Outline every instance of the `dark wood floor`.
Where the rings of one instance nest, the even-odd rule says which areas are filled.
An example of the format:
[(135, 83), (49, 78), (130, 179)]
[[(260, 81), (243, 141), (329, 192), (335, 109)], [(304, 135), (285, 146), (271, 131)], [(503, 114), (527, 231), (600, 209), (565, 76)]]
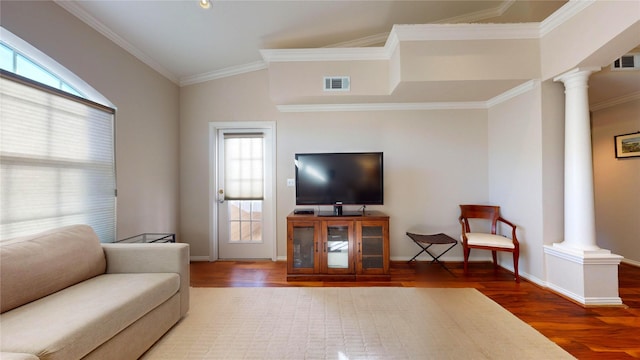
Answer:
[(627, 359), (640, 358), (640, 268), (624, 264), (619, 269), (620, 295), (625, 306), (613, 307), (594, 307), (586, 308), (525, 280), (518, 284), (512, 280), (512, 274), (502, 269), (495, 271), (490, 263), (475, 263), (470, 265), (471, 275), (464, 277), (461, 263), (448, 263), (451, 272), (444, 271), (438, 264), (393, 262), (391, 269), (391, 280), (379, 282), (286, 282), (286, 262), (249, 262), (221, 261), (212, 263), (201, 262), (191, 263), (191, 285), (195, 287), (272, 287), (295, 286), (387, 286), (410, 287), (471, 287), (479, 290), (579, 359)]

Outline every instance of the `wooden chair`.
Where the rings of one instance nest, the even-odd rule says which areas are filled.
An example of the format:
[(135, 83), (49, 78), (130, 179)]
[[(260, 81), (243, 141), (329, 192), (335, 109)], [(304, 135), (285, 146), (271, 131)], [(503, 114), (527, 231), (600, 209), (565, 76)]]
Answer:
[[(514, 273), (516, 282), (520, 282), (518, 270), (519, 250), (519, 243), (516, 236), (516, 226), (500, 216), (500, 206), (474, 205), (460, 205), (461, 213), (459, 219), (462, 229), (461, 236), (464, 258), (464, 274), (468, 275), (468, 260), (471, 249), (480, 249), (492, 251), (493, 264), (497, 267), (497, 251), (511, 252), (513, 255)], [(471, 232), (469, 219), (482, 219), (491, 221), (491, 229), (490, 233), (484, 232)], [(511, 238), (497, 234), (497, 222), (503, 223), (511, 227)], [(475, 226), (480, 224), (473, 224)]]

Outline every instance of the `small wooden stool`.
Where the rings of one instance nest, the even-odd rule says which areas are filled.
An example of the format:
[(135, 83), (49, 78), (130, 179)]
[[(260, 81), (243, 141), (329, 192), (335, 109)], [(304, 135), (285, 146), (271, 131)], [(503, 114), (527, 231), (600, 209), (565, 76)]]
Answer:
[[(435, 262), (451, 273), (451, 271), (438, 259), (443, 255), (453, 248), (457, 244), (457, 240), (454, 239), (447, 235), (443, 233), (435, 234), (427, 235), (429, 234), (420, 234), (409, 232), (405, 234), (414, 241), (422, 250), (416, 254), (413, 258), (408, 261), (408, 263), (415, 260), (417, 261), (416, 258), (424, 252), (428, 254), (433, 260), (429, 263), (433, 263)], [(428, 250), (432, 246), (437, 244), (451, 244), (449, 247), (438, 255), (434, 254)]]

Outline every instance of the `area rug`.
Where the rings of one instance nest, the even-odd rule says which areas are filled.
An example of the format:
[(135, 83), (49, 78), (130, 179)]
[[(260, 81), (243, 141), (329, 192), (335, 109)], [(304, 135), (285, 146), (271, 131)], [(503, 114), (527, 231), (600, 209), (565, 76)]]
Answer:
[(340, 360), (373, 359), (573, 359), (573, 357), (541, 334), (475, 289), (458, 289), (378, 287), (330, 288), (287, 287), (283, 288), (191, 288), (191, 305), (188, 315), (172, 329), (144, 355), (142, 359), (336, 359)]

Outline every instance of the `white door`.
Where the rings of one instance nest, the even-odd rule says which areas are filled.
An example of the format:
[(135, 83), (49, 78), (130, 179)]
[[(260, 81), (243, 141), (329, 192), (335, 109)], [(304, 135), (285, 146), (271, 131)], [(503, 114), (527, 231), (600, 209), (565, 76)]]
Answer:
[(234, 123), (229, 125), (218, 124), (213, 135), (215, 143), (215, 182), (213, 199), (215, 203), (213, 235), (213, 247), (217, 246), (217, 259), (275, 259), (275, 206), (273, 185), (274, 163), (274, 131), (271, 123), (264, 125), (253, 123)]

